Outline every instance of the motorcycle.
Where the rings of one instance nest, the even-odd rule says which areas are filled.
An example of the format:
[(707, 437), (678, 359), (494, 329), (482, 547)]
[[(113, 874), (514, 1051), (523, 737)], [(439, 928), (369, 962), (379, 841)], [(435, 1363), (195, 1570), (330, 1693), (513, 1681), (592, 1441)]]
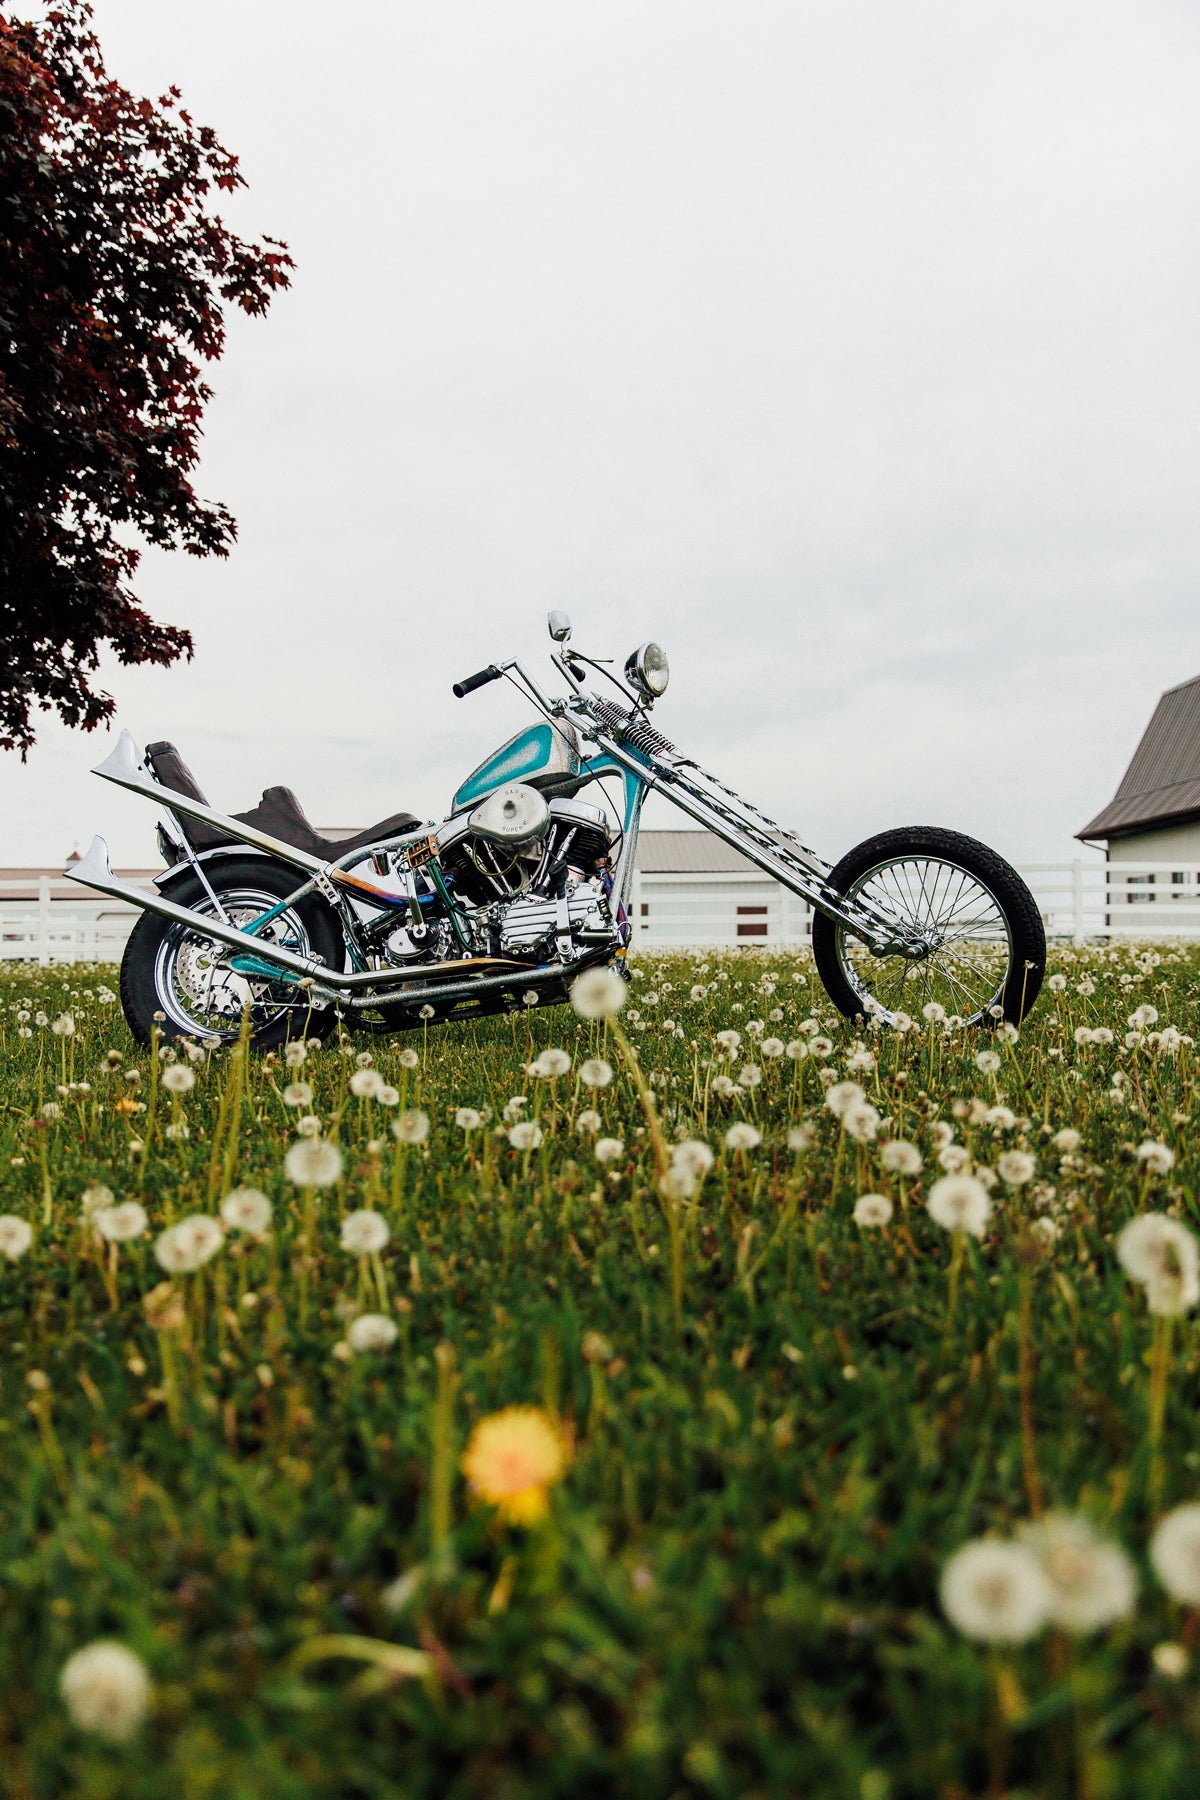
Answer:
[[(459, 699), (496, 680), (507, 679), (542, 715), (478, 766), (454, 795), (449, 816), (436, 826), (401, 813), (343, 841), (320, 837), (289, 790), (272, 787), (249, 813), (227, 816), (212, 808), (171, 743), (139, 750), (128, 731), (94, 773), (163, 807), (158, 842), (168, 866), (150, 892), (116, 878), (102, 837), (65, 872), (71, 879), (142, 909), (125, 951), (119, 991), (134, 1037), (149, 1043), (153, 1030), (211, 1041), (236, 1039), (247, 1012), (252, 1043), (267, 1048), (291, 1036), (326, 1034), (340, 1020), (355, 1028), (394, 1031), (565, 1001), (578, 974), (594, 965), (624, 966), (631, 938), (630, 900), (642, 808), (648, 793), (661, 795), (812, 907), (812, 956), (830, 999), (844, 1015), (896, 1023), (919, 1015), (970, 1027), (1019, 1022), (1037, 998), (1045, 966), (1045, 933), (1036, 904), (1017, 872), (987, 846), (959, 832), (912, 826), (876, 834), (830, 866), (786, 829), (674, 747), (650, 719), (670, 680), (668, 658), (652, 641), (632, 652), (620, 681), (607, 664), (574, 648), (569, 617), (550, 613), (551, 661), (567, 691), (551, 699), (517, 660), (491, 665), (453, 685)], [(619, 802), (610, 810), (605, 781), (619, 783)], [(597, 784), (604, 805), (580, 794)]]

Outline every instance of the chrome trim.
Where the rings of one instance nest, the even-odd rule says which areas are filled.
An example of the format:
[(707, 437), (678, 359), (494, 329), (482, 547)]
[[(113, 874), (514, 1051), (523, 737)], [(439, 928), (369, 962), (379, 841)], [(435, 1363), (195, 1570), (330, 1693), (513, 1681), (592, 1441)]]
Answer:
[[(86, 855), (64, 871), (65, 877), (178, 923), (199, 934), (273, 965), (300, 980), (312, 980), (320, 989), (352, 992), (404, 987), (429, 976), (430, 965), (418, 969), (398, 968), (347, 972), (332, 970), (320, 961), (299, 956), (271, 942), (124, 881), (113, 875), (106, 840), (96, 835)], [(468, 969), (493, 970), (503, 965), (514, 980), (525, 972), (523, 965), (491, 956), (432, 965), (452, 976)]]

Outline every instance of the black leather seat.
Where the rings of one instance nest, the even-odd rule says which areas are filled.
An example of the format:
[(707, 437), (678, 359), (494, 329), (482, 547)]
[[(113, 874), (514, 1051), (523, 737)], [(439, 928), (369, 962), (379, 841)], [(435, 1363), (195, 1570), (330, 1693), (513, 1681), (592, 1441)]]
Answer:
[[(344, 839), (327, 838), (314, 829), (292, 789), (276, 786), (264, 790), (260, 803), (249, 811), (229, 816), (326, 862), (336, 861), (351, 851), (376, 841), (417, 829), (421, 821), (407, 812), (398, 813)], [(146, 757), (160, 785), (205, 804), (210, 804), (175, 746), (166, 740), (147, 745)], [(239, 842), (206, 823), (174, 812), (173, 817), (192, 848), (198, 851)]]

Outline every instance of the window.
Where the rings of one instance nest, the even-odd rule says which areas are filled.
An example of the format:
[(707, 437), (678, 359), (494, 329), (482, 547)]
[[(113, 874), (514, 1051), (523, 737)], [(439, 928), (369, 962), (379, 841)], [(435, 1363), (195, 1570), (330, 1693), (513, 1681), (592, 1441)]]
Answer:
[(1150, 873), (1139, 875), (1128, 875), (1127, 880), (1127, 886), (1129, 890), (1127, 898), (1129, 904), (1143, 904), (1153, 902), (1155, 896), (1151, 893), (1140, 890), (1154, 885), (1154, 875)]
[(758, 923), (739, 920), (737, 927), (737, 934), (739, 938), (765, 937), (769, 934), (766, 922)]
[(763, 905), (738, 905), (737, 910), (738, 916), (751, 915), (765, 915), (769, 912), (767, 906)]

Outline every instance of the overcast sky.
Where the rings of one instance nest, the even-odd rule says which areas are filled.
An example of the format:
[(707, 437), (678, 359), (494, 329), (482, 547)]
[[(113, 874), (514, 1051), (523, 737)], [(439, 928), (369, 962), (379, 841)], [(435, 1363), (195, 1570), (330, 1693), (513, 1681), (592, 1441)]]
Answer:
[[(285, 237), (299, 266), (265, 320), (235, 323), (213, 381), (200, 490), (235, 511), (241, 539), (227, 563), (146, 553), (139, 591), (152, 612), (195, 632), (195, 662), (169, 671), (105, 670), (120, 726), (177, 740), (216, 806), (243, 809), (271, 782), (292, 784), (318, 825), (361, 826), (402, 807), (437, 818), (468, 769), (526, 719), (518, 698), (499, 686), (457, 703), (450, 681), (506, 654), (544, 659), (546, 609), (570, 609), (583, 648), (619, 656), (648, 636), (670, 649), (674, 680), (656, 719), (665, 732), (833, 858), (879, 827), (925, 821), (973, 831), (1019, 862), (1072, 855), (1071, 835), (1109, 798), (1160, 690), (1200, 671), (1200, 372), (1197, 368), (1200, 12), (1165, 0), (607, 0), (340, 0), (96, 0), (96, 22), (113, 76), (148, 94), (172, 84), (240, 157), (250, 188), (232, 211), (239, 228)], [(0, 864), (55, 862), (102, 830), (122, 863), (152, 863), (152, 808), (86, 776), (108, 742), (46, 721), (27, 765), (0, 756)]]

